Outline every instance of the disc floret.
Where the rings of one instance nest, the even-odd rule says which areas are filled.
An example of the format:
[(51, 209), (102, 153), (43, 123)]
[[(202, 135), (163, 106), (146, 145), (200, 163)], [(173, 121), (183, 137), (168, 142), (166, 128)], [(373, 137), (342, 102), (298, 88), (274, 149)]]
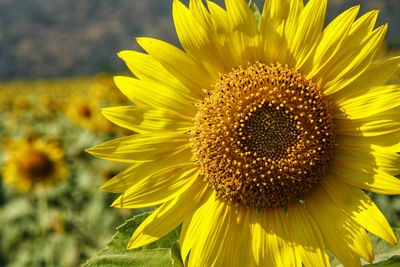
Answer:
[(319, 88), (297, 71), (281, 65), (257, 63), (246, 67), (239, 67), (224, 75), (205, 92), (205, 97), (198, 106), (198, 112), (195, 118), (195, 125), (191, 135), (194, 156), (202, 172), (204, 178), (217, 193), (217, 196), (231, 203), (260, 208), (269, 208), (283, 206), (293, 200), (299, 199), (306, 194), (317, 184), (321, 182), (327, 170), (332, 153), (334, 137), (333, 130), (333, 121), (328, 102)]

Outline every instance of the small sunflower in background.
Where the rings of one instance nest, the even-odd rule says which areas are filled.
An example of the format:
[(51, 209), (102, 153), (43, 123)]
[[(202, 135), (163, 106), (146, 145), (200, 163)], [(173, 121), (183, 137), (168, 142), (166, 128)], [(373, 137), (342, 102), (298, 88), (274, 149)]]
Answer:
[(67, 116), (74, 122), (81, 127), (89, 130), (105, 132), (111, 131), (113, 125), (103, 117), (99, 112), (99, 107), (97, 106), (97, 102), (93, 101), (87, 97), (78, 93), (71, 97), (71, 98), (66, 109)]
[(69, 170), (63, 159), (64, 153), (62, 149), (55, 143), (47, 143), (40, 139), (28, 139), (21, 139), (9, 140), (5, 146), (5, 158), (4, 165), (2, 169), (3, 179), (4, 183), (9, 186), (22, 193), (25, 193), (31, 190), (35, 187), (43, 187), (52, 186), (61, 182), (67, 179), (69, 175)]
[(305, 6), (302, 0), (266, 0), (258, 21), (244, 0), (225, 0), (225, 9), (210, 1), (191, 0), (188, 8), (178, 0), (173, 0), (173, 17), (177, 33), (184, 51), (157, 39), (137, 38), (138, 43), (147, 53), (123, 50), (119, 55), (136, 77), (115, 77), (116, 85), (135, 105), (103, 109), (103, 114), (114, 123), (138, 133), (96, 146), (87, 151), (103, 159), (133, 164), (102, 186), (105, 191), (122, 193), (112, 206), (120, 208), (140, 208), (161, 205), (134, 232), (128, 246), (135, 248), (151, 243), (181, 225), (180, 247), (183, 261), (189, 266), (329, 266), (328, 249), (346, 266), (361, 266), (360, 257), (371, 262), (374, 254), (366, 230), (393, 244), (398, 241), (383, 215), (363, 190), (384, 194), (400, 194), (400, 180), (394, 176), (400, 174), (400, 134), (399, 84), (385, 85), (395, 73), (400, 62), (400, 56), (380, 60), (379, 53), (388, 25), (374, 27), (379, 12), (372, 11), (358, 17), (359, 6), (352, 7), (324, 27), (327, 0), (310, 0)]

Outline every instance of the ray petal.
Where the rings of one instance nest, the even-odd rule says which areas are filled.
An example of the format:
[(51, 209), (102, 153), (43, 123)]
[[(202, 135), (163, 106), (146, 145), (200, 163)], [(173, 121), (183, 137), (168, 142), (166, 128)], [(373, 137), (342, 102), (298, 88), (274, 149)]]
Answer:
[(328, 256), (325, 250), (325, 245), (320, 231), (316, 223), (304, 206), (297, 202), (293, 202), (288, 208), (288, 226), (291, 238), (296, 247), (304, 265), (309, 267), (316, 266), (326, 267), (330, 266)]
[(106, 118), (118, 126), (131, 130), (138, 133), (147, 133), (165, 131), (187, 132), (193, 125), (192, 118), (171, 110), (150, 108), (142, 106), (118, 106), (120, 107), (103, 108), (101, 111)]
[(138, 208), (154, 206), (165, 202), (178, 196), (192, 185), (198, 178), (199, 174), (197, 168), (191, 164), (185, 164), (179, 168), (175, 166), (157, 171), (141, 181), (134, 184), (117, 198), (112, 205), (113, 207), (122, 208)]
[(184, 164), (190, 162), (192, 155), (190, 149), (180, 151), (172, 157), (165, 157), (159, 160), (141, 163), (137, 163), (129, 167), (123, 171), (119, 173), (114, 177), (106, 182), (102, 187), (102, 190), (109, 192), (117, 193), (121, 193), (125, 191), (135, 184), (149, 177), (158, 170), (173, 168), (178, 168)]
[(130, 70), (137, 78), (151, 82), (157, 83), (181, 92), (185, 94), (190, 94), (190, 90), (185, 86), (174, 76), (170, 73), (156, 60), (147, 54), (136, 51), (130, 50), (125, 50), (118, 53), (118, 55), (126, 64)]
[(362, 73), (359, 77), (346, 86), (341, 90), (329, 96), (334, 102), (341, 101), (356, 97), (364, 94), (369, 91), (369, 89), (380, 85), (385, 84), (392, 78), (397, 70), (400, 63), (400, 57), (394, 57), (388, 59), (373, 61), (368, 67), (366, 71)]
[(313, 78), (314, 81), (319, 81), (325, 72), (325, 69), (330, 66), (330, 62), (334, 59), (337, 53), (341, 50), (343, 41), (347, 35), (351, 28), (351, 26), (359, 11), (359, 6), (356, 6), (347, 10), (334, 19), (324, 30), (321, 40), (315, 52), (313, 63), (313, 68), (308, 75), (308, 78)]
[(340, 135), (357, 136), (363, 136), (367, 137), (372, 136), (376, 136), (389, 134), (397, 132), (400, 130), (400, 123), (398, 119), (400, 116), (400, 111), (397, 107), (365, 118), (357, 119), (337, 118), (335, 121), (335, 130), (336, 134)]
[(136, 105), (140, 105), (164, 109), (168, 109), (173, 110), (182, 114), (193, 114), (195, 111), (194, 103), (198, 101), (196, 99), (180, 93), (172, 89), (153, 82), (149, 82), (129, 77), (121, 76), (116, 76), (114, 79), (116, 85), (125, 96)]
[(305, 206), (317, 223), (323, 236), (327, 248), (331, 250), (345, 266), (361, 266), (360, 260), (354, 253), (371, 262), (373, 258), (372, 246), (368, 237), (364, 229), (334, 203), (322, 186), (314, 189), (312, 193), (305, 197)]
[(332, 179), (326, 179), (323, 185), (331, 197), (337, 204), (339, 206), (344, 210), (356, 221), (367, 230), (372, 233), (392, 244), (396, 244), (397, 242), (396, 238), (389, 224), (383, 215), (370, 198), (361, 190), (354, 188), (343, 183)]
[(381, 194), (385, 194), (392, 195), (400, 194), (400, 180), (394, 176), (380, 169), (374, 168), (374, 166), (365, 165), (348, 163), (344, 164), (338, 163), (331, 166), (330, 170), (328, 175), (332, 175), (332, 179), (337, 179), (347, 184), (352, 186), (370, 191)]
[[(387, 25), (384, 25), (375, 30), (370, 34), (361, 42), (360, 47), (343, 55), (338, 55), (337, 58), (338, 58), (337, 62), (332, 63), (332, 67), (327, 74), (325, 74), (323, 79), (324, 87), (324, 94), (329, 95), (343, 89), (354, 81), (366, 71), (376, 52), (383, 42), (387, 29)], [(349, 42), (356, 42), (352, 40), (349, 40)]]
[(289, 45), (289, 49), (291, 50), (296, 62), (294, 67), (297, 69), (302, 69), (302, 67), (307, 61), (312, 54), (315, 46), (318, 42), (321, 36), (325, 18), (327, 4), (327, 0), (311, 0), (307, 4), (300, 14), (299, 18), (295, 25), (292, 29), (293, 33), (293, 39), (288, 40)]
[(173, 199), (165, 203), (144, 220), (141, 224), (135, 231), (128, 243), (128, 248), (133, 249), (152, 243), (173, 230), (187, 218), (193, 211), (195, 209), (204, 202), (203, 196), (208, 189), (206, 184), (200, 179), (194, 183), (185, 191), (180, 195)]
[(206, 88), (215, 81), (215, 77), (210, 75), (202, 65), (196, 62), (185, 53), (179, 49), (163, 41), (151, 38), (142, 37), (137, 39), (138, 44), (155, 59), (166, 69), (173, 75), (182, 82), (185, 86), (191, 90), (192, 94), (198, 97), (202, 96), (201, 89)]
[(400, 98), (400, 85), (387, 85), (385, 86), (380, 86), (372, 88), (369, 91), (362, 95), (348, 99), (349, 100), (338, 101), (335, 103), (338, 107), (334, 115), (335, 118), (362, 119), (394, 108), (398, 106), (398, 101)]
[(120, 162), (131, 162), (133, 163), (142, 162), (160, 159), (166, 156), (172, 156), (182, 150), (187, 148), (188, 144), (188, 135), (171, 132), (158, 132), (160, 133), (139, 134), (118, 138), (95, 146), (86, 150), (89, 153), (100, 158)]

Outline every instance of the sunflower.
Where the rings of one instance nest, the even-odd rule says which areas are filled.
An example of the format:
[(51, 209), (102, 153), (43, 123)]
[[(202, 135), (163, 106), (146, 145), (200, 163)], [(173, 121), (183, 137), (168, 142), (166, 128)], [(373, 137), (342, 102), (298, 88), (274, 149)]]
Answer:
[(112, 124), (102, 116), (99, 114), (98, 109), (97, 103), (93, 102), (88, 98), (80, 94), (76, 94), (71, 100), (68, 105), (66, 113), (71, 120), (83, 128), (95, 131), (107, 132), (111, 131)]
[(9, 185), (21, 193), (25, 193), (29, 191), (34, 187), (39, 186), (51, 186), (64, 180), (68, 177), (69, 173), (68, 169), (63, 160), (63, 151), (56, 143), (47, 143), (40, 139), (18, 139), (9, 141), (6, 145), (5, 162), (2, 170), (4, 183)]
[(352, 7), (338, 16), (324, 28), (327, 0), (310, 0), (305, 6), (301, 0), (266, 0), (258, 21), (244, 0), (225, 0), (225, 9), (210, 1), (191, 0), (188, 8), (178, 0), (173, 0), (173, 17), (177, 33), (184, 51), (157, 39), (137, 38), (138, 43), (147, 53), (124, 51), (118, 53), (136, 77), (115, 77), (116, 86), (136, 105), (103, 109), (103, 114), (114, 123), (138, 133), (98, 145), (87, 151), (103, 159), (133, 164), (105, 184), (103, 190), (122, 194), (112, 205), (119, 208), (138, 208), (160, 205), (134, 232), (127, 247), (135, 248), (151, 243), (182, 224), (180, 239), (182, 260), (189, 266), (308, 266), (329, 266), (328, 250), (346, 266), (361, 266), (360, 258), (373, 262), (373, 250), (366, 230), (395, 245), (396, 239), (387, 221), (364, 190), (384, 194), (400, 194), (400, 181), (395, 177), (399, 172), (400, 128), (398, 102), (400, 95), (400, 85), (385, 85), (395, 72), (400, 62), (400, 57), (381, 59), (377, 53), (383, 42), (388, 25), (374, 27), (379, 12), (372, 11), (358, 17), (359, 6)]

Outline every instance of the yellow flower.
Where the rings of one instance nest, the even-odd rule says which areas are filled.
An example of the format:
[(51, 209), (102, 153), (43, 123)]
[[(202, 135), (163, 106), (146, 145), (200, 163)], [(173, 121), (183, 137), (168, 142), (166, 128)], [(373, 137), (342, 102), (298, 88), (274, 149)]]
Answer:
[(68, 105), (67, 112), (68, 117), (74, 122), (80, 126), (87, 129), (95, 131), (100, 131), (107, 132), (111, 130), (112, 124), (108, 121), (98, 112), (99, 108), (98, 109), (97, 103), (93, 102), (88, 98), (79, 94), (74, 95)]
[(179, 1), (173, 0), (173, 16), (176, 30), (184, 51), (159, 40), (148, 38), (137, 38), (138, 43), (148, 54), (123, 50), (119, 55), (137, 78), (115, 77), (116, 86), (136, 105), (103, 109), (103, 114), (116, 124), (138, 133), (93, 147), (88, 152), (103, 159), (131, 163), (130, 167), (103, 185), (104, 190), (122, 194), (112, 206), (122, 208), (138, 208), (162, 205), (134, 231), (128, 248), (135, 248), (151, 243), (182, 223), (180, 242), (183, 261), (190, 266), (330, 266), (327, 251), (331, 251), (346, 266), (360, 266), (360, 257), (370, 262), (374, 259), (372, 247), (365, 229), (395, 245), (396, 239), (386, 219), (363, 190), (384, 194), (400, 194), (400, 181), (394, 176), (400, 173), (399, 138), (400, 128), (398, 102), (400, 95), (400, 85), (384, 85), (394, 74), (400, 61), (400, 56), (379, 61), (377, 55), (388, 26), (374, 27), (379, 12), (373, 10), (357, 18), (359, 6), (351, 8), (340, 15), (324, 28), (327, 0), (311, 0), (304, 6), (301, 0), (266, 0), (259, 24), (244, 0), (225, 0), (226, 10), (208, 0), (206, 8), (200, 0), (191, 0), (188, 8)]
[(69, 176), (69, 171), (63, 160), (63, 151), (54, 143), (46, 143), (42, 140), (38, 139), (34, 140), (28, 139), (23, 139), (19, 140), (11, 140), (6, 144), (5, 163), (2, 170), (4, 183), (9, 185), (22, 193), (26, 193), (36, 186), (51, 186), (64, 180)]

